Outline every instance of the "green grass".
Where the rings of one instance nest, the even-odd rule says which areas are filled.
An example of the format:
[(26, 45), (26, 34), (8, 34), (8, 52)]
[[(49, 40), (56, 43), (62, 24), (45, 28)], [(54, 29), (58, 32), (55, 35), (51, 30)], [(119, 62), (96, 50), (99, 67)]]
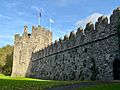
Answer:
[(85, 87), (79, 88), (75, 90), (120, 90), (120, 83), (112, 83), (110, 84), (100, 84), (95, 86)]
[[(3, 76), (5, 75), (0, 74), (0, 90), (43, 90), (54, 87), (67, 85), (76, 83), (80, 83), (80, 81), (59, 81), (49, 80), (45, 80), (37, 79), (29, 78), (15, 77), (16, 78), (8, 76)], [(84, 87), (76, 89), (77, 90), (120, 90), (120, 83), (116, 83), (102, 84), (102, 83), (95, 86), (85, 87)]]
[(8, 76), (3, 76), (5, 75), (0, 74), (0, 90), (43, 90), (47, 88), (52, 88), (53, 87), (66, 85), (81, 82), (79, 81), (61, 81), (47, 80), (34, 79), (30, 78), (26, 78), (16, 77), (16, 78)]

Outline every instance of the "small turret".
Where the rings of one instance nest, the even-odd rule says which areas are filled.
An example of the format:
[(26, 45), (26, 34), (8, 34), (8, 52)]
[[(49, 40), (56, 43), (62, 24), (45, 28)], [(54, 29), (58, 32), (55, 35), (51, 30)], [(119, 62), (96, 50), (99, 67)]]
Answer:
[(21, 36), (19, 34), (15, 34), (14, 38), (14, 42), (16, 45), (16, 43), (21, 41)]
[(38, 24), (37, 30), (44, 30), (44, 28), (43, 28), (39, 25)]
[(28, 33), (28, 26), (26, 24), (24, 27), (24, 33)]
[(24, 31), (22, 35), (22, 39), (24, 39), (24, 41), (28, 41), (28, 38), (30, 38), (31, 34), (28, 33), (28, 26), (26, 24), (24, 27)]
[(39, 28), (42, 28), (40, 27), (42, 26), (38, 25)]
[(35, 28), (35, 26), (32, 26), (32, 34), (34, 32)]

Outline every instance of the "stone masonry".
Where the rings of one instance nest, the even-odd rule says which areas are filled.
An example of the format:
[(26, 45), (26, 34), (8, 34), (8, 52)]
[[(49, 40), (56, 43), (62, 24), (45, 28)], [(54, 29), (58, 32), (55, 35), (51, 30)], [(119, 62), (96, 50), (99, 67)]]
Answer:
[(45, 30), (45, 28), (41, 28), (40, 26), (36, 27), (33, 26), (32, 29), (32, 34), (29, 34), (28, 31), (28, 27), (26, 26), (24, 26), (24, 34), (23, 32), (22, 36), (18, 36), (20, 35), (18, 34), (15, 35), (14, 50), (13, 64), (12, 75), (10, 76), (20, 76), (24, 77), (28, 75), (29, 75), (30, 67), (28, 67), (30, 63), (32, 52), (34, 52), (45, 47), (52, 42), (52, 34), (49, 30)]
[(59, 41), (55, 41), (55, 43), (51, 43), (52, 39), (51, 38), (52, 34), (48, 31), (44, 31), (44, 34), (42, 30), (37, 30), (37, 32), (41, 32), (42, 33), (31, 34), (31, 37), (26, 31), (27, 28), (25, 27), (24, 33), (22, 37), (15, 35), (14, 57), (13, 64), (13, 69), (12, 76), (16, 76), (18, 75), (44, 79), (65, 80), (107, 80), (120, 79), (120, 48), (120, 43), (119, 45), (120, 37), (120, 8), (118, 8), (113, 11), (113, 13), (110, 17), (110, 23), (108, 23), (108, 18), (104, 16), (99, 17), (97, 23), (96, 21), (95, 26), (91, 22), (87, 23), (85, 29), (78, 28), (76, 33), (72, 32), (71, 32), (69, 36), (64, 36), (64, 39), (59, 38)]

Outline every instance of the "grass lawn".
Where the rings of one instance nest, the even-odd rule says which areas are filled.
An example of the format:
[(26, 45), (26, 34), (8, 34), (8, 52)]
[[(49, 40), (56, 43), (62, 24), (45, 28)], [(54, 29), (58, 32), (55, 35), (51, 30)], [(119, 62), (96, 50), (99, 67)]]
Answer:
[[(8, 76), (3, 76), (5, 75), (0, 74), (0, 90), (43, 90), (54, 87), (58, 86), (62, 86), (76, 83), (80, 83), (80, 81), (60, 81), (48, 80), (34, 79), (30, 78), (26, 78), (16, 77), (16, 78)], [(108, 84), (99, 84), (95, 86), (85, 87), (79, 88), (75, 90), (120, 90), (120, 83), (110, 83)]]
[(100, 84), (95, 86), (85, 87), (79, 88), (75, 90), (120, 90), (120, 83), (112, 83), (110, 84)]
[(81, 82), (79, 81), (60, 81), (46, 80), (35, 79), (29, 78), (23, 78), (19, 77), (15, 78), (9, 76), (5, 76), (1, 74), (0, 75), (0, 90), (44, 90), (44, 89), (53, 87), (66, 85)]

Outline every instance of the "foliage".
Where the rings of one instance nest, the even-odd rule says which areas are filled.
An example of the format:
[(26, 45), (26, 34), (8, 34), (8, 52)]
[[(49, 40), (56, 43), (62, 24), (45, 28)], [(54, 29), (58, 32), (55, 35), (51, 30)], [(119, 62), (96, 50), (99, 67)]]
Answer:
[(12, 66), (13, 56), (13, 46), (7, 45), (7, 46), (0, 48), (0, 73), (4, 73), (6, 75), (10, 75), (12, 70)]

